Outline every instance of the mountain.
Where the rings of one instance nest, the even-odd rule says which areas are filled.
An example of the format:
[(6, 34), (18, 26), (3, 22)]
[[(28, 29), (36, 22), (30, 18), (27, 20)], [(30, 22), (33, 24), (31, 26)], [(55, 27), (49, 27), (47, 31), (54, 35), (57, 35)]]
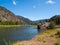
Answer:
[(1, 6), (0, 7), (0, 22), (6, 22), (4, 21), (11, 22), (16, 22), (23, 23), (23, 21), (17, 18), (15, 14), (5, 8)]
[(18, 22), (20, 24), (30, 24), (28, 25), (35, 24), (39, 24), (41, 22), (48, 22), (53, 21), (57, 24), (60, 24), (60, 15), (56, 15), (50, 18), (51, 19), (46, 19), (34, 21), (31, 21), (30, 19), (20, 16), (15, 15), (15, 14), (4, 7), (0, 6), (0, 22)]
[(19, 22), (21, 24), (25, 24), (25, 22), (21, 19), (20, 19), (13, 13), (7, 9), (1, 6), (0, 7), (0, 22), (6, 22), (4, 21), (11, 22)]
[(37, 20), (38, 21), (34, 21), (38, 24), (41, 22), (49, 22), (53, 21), (58, 25), (60, 25), (60, 15), (56, 15), (54, 16), (53, 16), (49, 19)]
[(44, 19), (40, 20), (36, 20), (35, 23), (38, 23), (36, 24), (43, 22), (49, 22), (50, 19)]
[(0, 21), (3, 21), (1, 22), (6, 21), (10, 21), (15, 22), (20, 20), (15, 16), (15, 14), (5, 8), (0, 6)]
[(30, 19), (20, 16), (16, 16), (23, 21), (24, 21), (25, 24), (35, 24), (35, 22), (30, 20)]
[(35, 23), (27, 18), (20, 16), (18, 16), (13, 13), (7, 9), (1, 6), (0, 7), (0, 22), (18, 22), (20, 24), (33, 24)]
[(60, 23), (60, 15), (56, 15), (52, 17), (51, 16), (50, 21), (54, 21), (55, 23), (59, 25)]

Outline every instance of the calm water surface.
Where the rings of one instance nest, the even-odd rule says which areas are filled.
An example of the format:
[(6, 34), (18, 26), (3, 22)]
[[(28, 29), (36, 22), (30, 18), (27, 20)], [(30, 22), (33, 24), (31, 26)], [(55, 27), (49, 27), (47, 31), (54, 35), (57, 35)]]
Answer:
[(19, 26), (21, 27), (16, 27), (4, 28), (0, 28), (0, 45), (5, 45), (5, 43), (10, 41), (11, 42), (19, 41), (26, 40), (33, 38), (34, 36), (38, 34), (38, 29), (37, 31), (36, 27), (32, 26)]

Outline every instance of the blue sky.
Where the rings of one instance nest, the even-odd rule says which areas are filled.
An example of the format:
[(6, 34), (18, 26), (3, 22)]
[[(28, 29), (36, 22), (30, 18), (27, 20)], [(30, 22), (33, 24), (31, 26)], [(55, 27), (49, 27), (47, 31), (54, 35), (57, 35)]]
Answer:
[(0, 6), (2, 6), (13, 12), (14, 14), (22, 16), (30, 19), (33, 20), (47, 19), (57, 14), (60, 14), (60, 0), (0, 0)]

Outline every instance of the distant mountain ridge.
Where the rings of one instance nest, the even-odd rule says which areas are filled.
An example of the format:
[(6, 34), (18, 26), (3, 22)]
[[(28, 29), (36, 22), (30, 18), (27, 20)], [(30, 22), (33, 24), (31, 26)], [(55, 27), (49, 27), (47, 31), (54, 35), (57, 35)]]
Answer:
[[(46, 19), (34, 21), (31, 21), (30, 19), (20, 16), (16, 15), (7, 9), (1, 6), (0, 7), (0, 22), (6, 22), (4, 21), (11, 22), (18, 22), (20, 24), (29, 24), (29, 25), (33, 24), (37, 24), (41, 22), (49, 22), (55, 20), (56, 20), (57, 21), (56, 24), (57, 23), (59, 22), (59, 23), (60, 25), (60, 19), (60, 15), (56, 15), (50, 18), (51, 19)], [(59, 20), (59, 21), (58, 21), (57, 20), (58, 19)]]
[(44, 22), (49, 22), (50, 19), (43, 19), (42, 20), (38, 20), (34, 21), (37, 23)]
[(37, 24), (41, 22), (49, 22), (53, 21), (57, 24), (60, 25), (60, 15), (55, 15), (53, 16), (49, 19), (38, 20), (34, 22), (38, 23)]
[(16, 16), (23, 21), (24, 21), (25, 24), (34, 24), (34, 22), (27, 18), (20, 16)]

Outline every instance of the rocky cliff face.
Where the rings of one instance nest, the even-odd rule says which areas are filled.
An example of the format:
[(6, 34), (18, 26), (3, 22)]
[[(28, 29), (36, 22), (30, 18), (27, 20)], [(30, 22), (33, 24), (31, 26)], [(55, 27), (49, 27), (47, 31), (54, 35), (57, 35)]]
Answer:
[(13, 13), (7, 9), (1, 6), (0, 7), (0, 22), (6, 22), (4, 21), (11, 22), (17, 22), (21, 24), (35, 24), (35, 22), (30, 20), (27, 18), (21, 16), (17, 16)]
[(19, 22), (21, 24), (25, 24), (25, 23), (22, 19), (18, 18), (15, 14), (5, 8), (0, 6), (0, 22), (5, 22), (3, 21), (12, 22)]
[(14, 15), (16, 14), (14, 14), (10, 11), (5, 8), (0, 6), (0, 21), (10, 21), (14, 22), (19, 21), (17, 22), (21, 21)]
[(25, 24), (34, 24), (36, 23), (27, 18), (20, 16), (16, 16), (23, 21), (24, 21)]

